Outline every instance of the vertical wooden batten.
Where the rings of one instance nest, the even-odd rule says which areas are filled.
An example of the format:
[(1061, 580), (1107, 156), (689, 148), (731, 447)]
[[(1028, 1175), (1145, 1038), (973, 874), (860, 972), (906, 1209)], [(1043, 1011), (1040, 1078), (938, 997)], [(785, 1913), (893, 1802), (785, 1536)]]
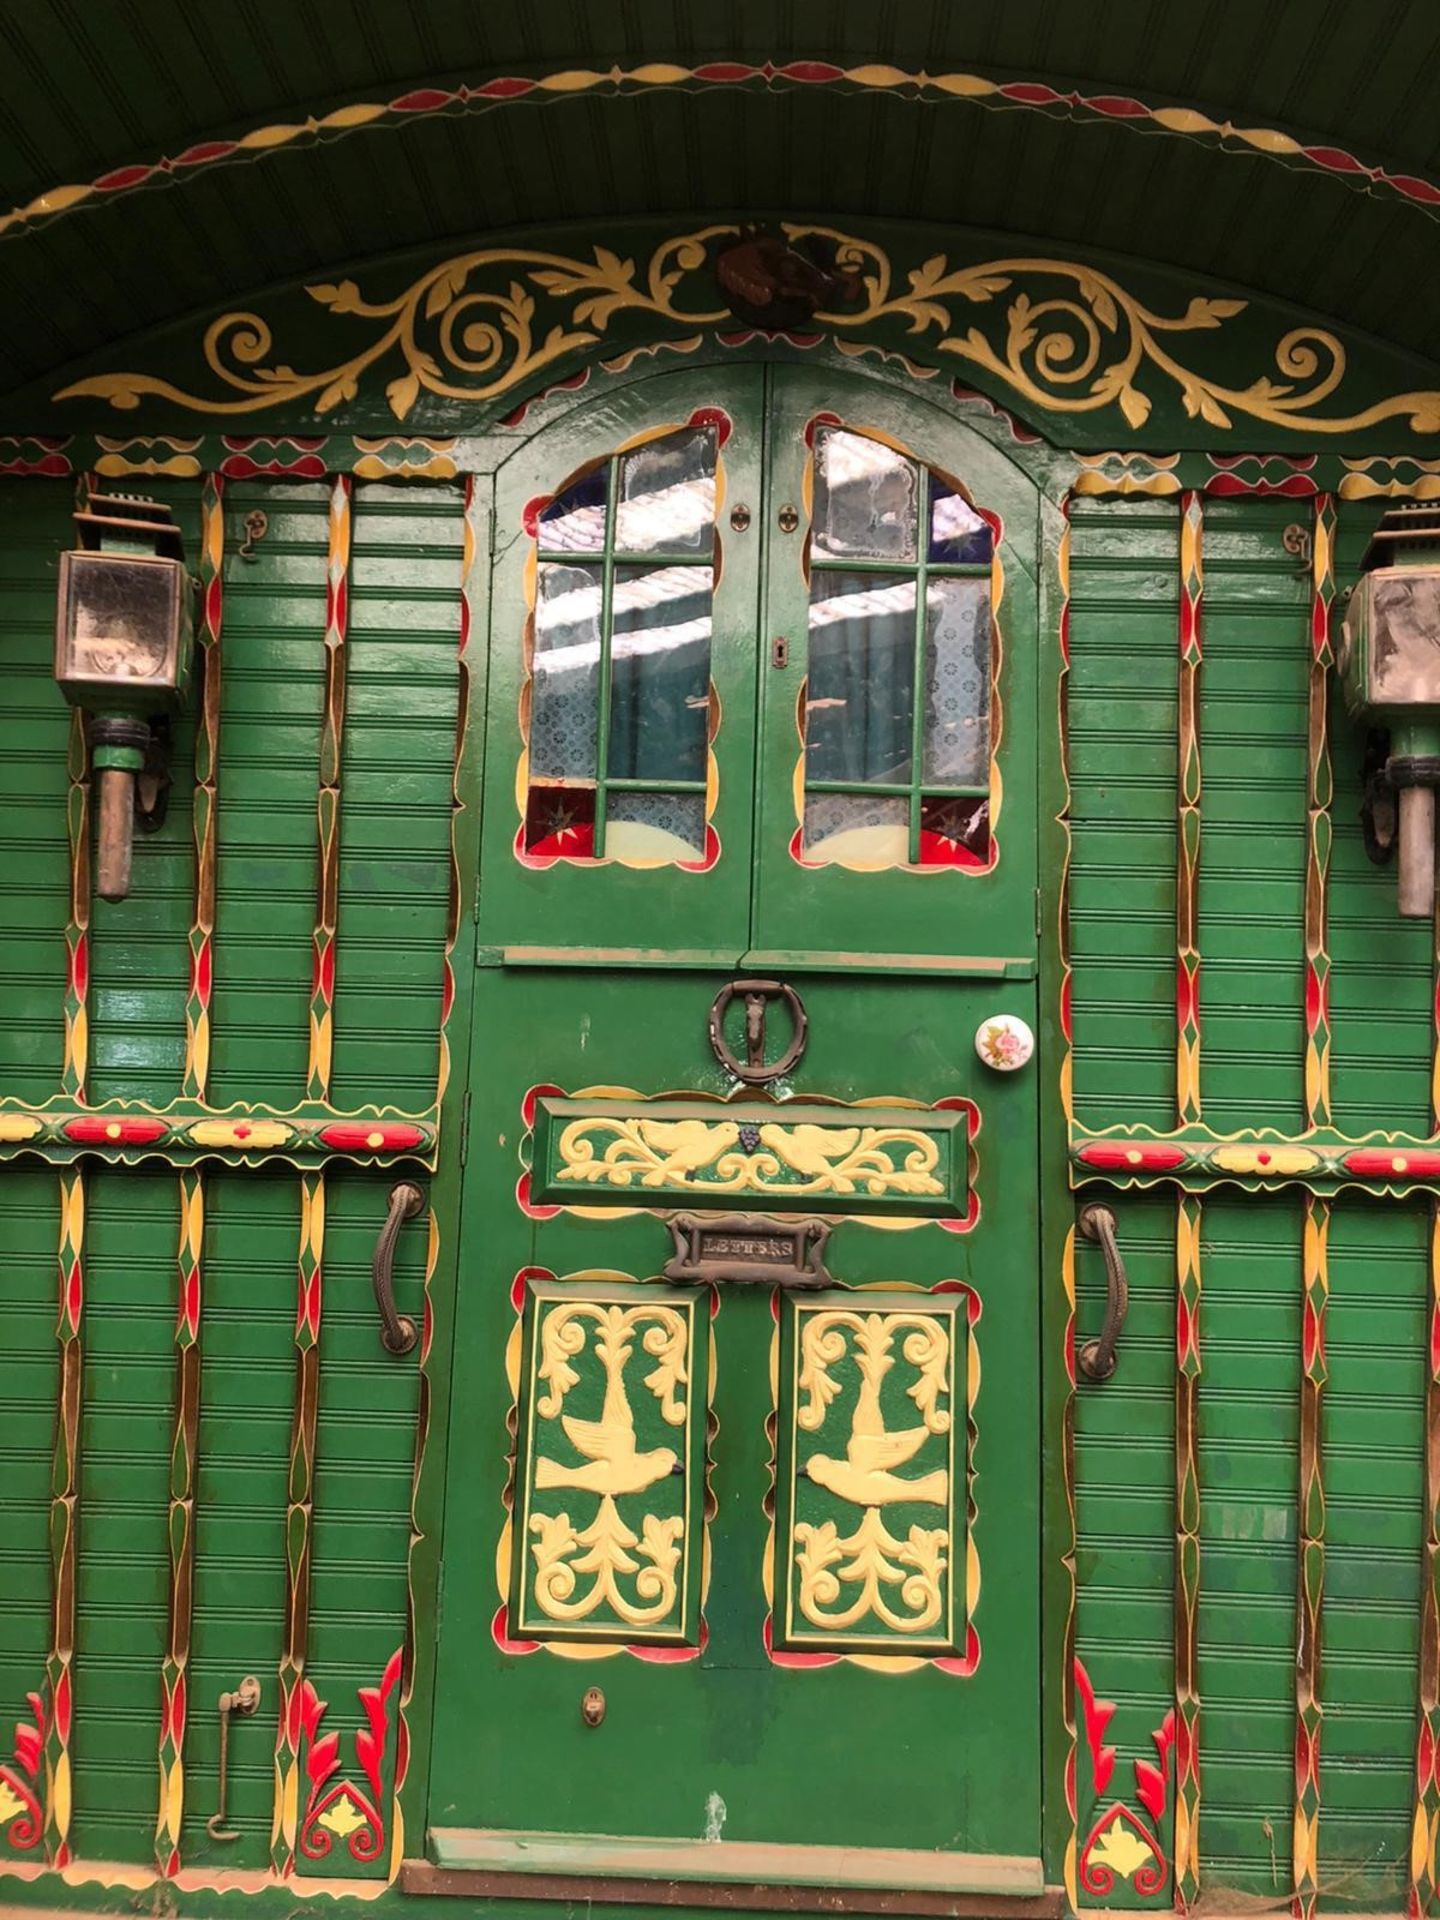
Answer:
[[(1075, 1472), (1076, 1312), (1075, 1226), (1066, 1226), (1061, 1270), (1065, 1297), (1065, 1318), (1063, 1339), (1064, 1399), (1061, 1462), (1066, 1519), (1061, 1555), (1064, 1620), (1061, 1682), (1066, 1826), (1062, 1873), (1070, 1908), (1078, 1909), (1079, 1806), (1078, 1802), (1075, 1662), (1078, 1600), (1077, 1563), (1079, 1543)], [(1062, 504), (1056, 573), (1059, 596), (1056, 712), (1061, 800), (1056, 818), (1064, 846), (1056, 912), (1056, 963), (1058, 968), (1060, 1051), (1058, 1091), (1067, 1133), (1074, 1125), (1072, 987), (1070, 960), (1070, 899), (1071, 805), (1069, 733), (1071, 520), (1069, 496)]]
[(1429, 1247), (1428, 1349), (1425, 1372), (1425, 1496), (1418, 1681), (1418, 1721), (1415, 1778), (1415, 1805), (1411, 1843), (1409, 1912), (1421, 1915), (1433, 1912), (1440, 1892), (1437, 1850), (1440, 1846), (1440, 1207), (1432, 1203)]
[[(317, 1425), (326, 1192), (324, 1173), (300, 1176), (301, 1227), (297, 1268), (296, 1367), (286, 1520), (286, 1617), (284, 1649), (280, 1664), (275, 1793), (271, 1853), (273, 1871), (286, 1876), (294, 1870), (299, 1814), (301, 1752), (305, 1734), (307, 1654)], [(332, 478), (329, 506), (325, 645), (326, 671), (321, 729), (317, 807), (317, 889), (306, 1098), (329, 1100), (333, 1058), (333, 1022), (339, 870), (339, 831), (353, 480), (347, 473)]]
[[(44, 1729), (44, 1825), (47, 1859), (58, 1868), (71, 1859), (72, 1767), (71, 1735), (74, 1705), (74, 1658), (77, 1600), (78, 1501), (83, 1370), (85, 1175), (77, 1166), (60, 1173), (56, 1335), (59, 1346), (59, 1387), (50, 1523), (53, 1623), (47, 1670), (48, 1716)], [(69, 864), (69, 910), (65, 932), (67, 969), (62, 1089), (80, 1105), (86, 1104), (89, 1042), (89, 952), (91, 885), (89, 816), (90, 770), (84, 717), (78, 710), (72, 714), (69, 738), (67, 813)]]
[[(1200, 1580), (1200, 1507), (1197, 1414), (1201, 1358), (1200, 1339), (1202, 1202), (1195, 1196), (1180, 1195), (1176, 1204), (1176, 1505), (1175, 1634), (1176, 1786), (1174, 1873), (1176, 1905), (1189, 1908), (1199, 1896), (1200, 1701), (1197, 1659)], [(1201, 1084), (1200, 950), (1198, 921), (1202, 779), (1199, 716), (1203, 597), (1203, 502), (1197, 491), (1181, 495), (1178, 702), (1176, 922), (1177, 972), (1176, 1117), (1180, 1126), (1201, 1122)]]
[(71, 715), (68, 751), (67, 825), (70, 867), (69, 911), (65, 931), (67, 970), (64, 1012), (63, 1090), (81, 1104), (85, 1103), (89, 1048), (89, 957), (91, 886), (89, 843), (90, 779), (88, 747), (84, 715), (77, 709)]
[(1328, 737), (1327, 708), (1329, 673), (1334, 660), (1329, 621), (1335, 594), (1334, 564), (1335, 512), (1332, 495), (1320, 494), (1314, 501), (1311, 552), (1312, 585), (1310, 629), (1311, 651), (1308, 688), (1307, 798), (1307, 856), (1304, 900), (1306, 964), (1305, 993), (1305, 1123), (1307, 1128), (1328, 1127), (1332, 1120), (1330, 1063), (1331, 1043), (1329, 998), (1328, 887), (1332, 832), (1331, 811), (1333, 780)]
[[(180, 1869), (185, 1788), (184, 1753), (195, 1572), (195, 1489), (198, 1458), (201, 1374), (200, 1328), (206, 1182), (200, 1169), (185, 1169), (178, 1178), (180, 1223), (177, 1255), (176, 1368), (169, 1484), (168, 1538), (170, 1591), (167, 1649), (162, 1666), (156, 1865), (162, 1876), (173, 1877)], [(223, 477), (208, 475), (202, 495), (200, 643), (201, 711), (197, 729), (193, 827), (196, 866), (194, 918), (189, 936), (190, 984), (186, 1010), (184, 1097), (204, 1102), (208, 1093), (216, 886), (216, 821), (222, 680), (221, 639), (223, 600), (224, 522)]]
[[(1440, 1898), (1440, 1719), (1440, 1203), (1430, 1203), (1429, 1270), (1424, 1415), (1425, 1504), (1421, 1585), (1421, 1624), (1418, 1655), (1418, 1724), (1410, 1872), (1410, 1913), (1431, 1914)], [(1438, 907), (1433, 929), (1431, 1131), (1440, 1136), (1440, 911)]]
[[(1292, 1838), (1293, 1910), (1297, 1920), (1313, 1920), (1318, 1899), (1321, 1802), (1322, 1682), (1322, 1613), (1326, 1551), (1326, 1523), (1322, 1423), (1326, 1371), (1325, 1334), (1331, 1204), (1328, 1199), (1308, 1198), (1303, 1233), (1298, 1499), (1298, 1546), (1295, 1649), (1295, 1801)], [(1307, 842), (1304, 905), (1305, 951), (1305, 1026), (1304, 1117), (1306, 1129), (1331, 1125), (1328, 917), (1328, 891), (1333, 783), (1328, 734), (1328, 686), (1333, 657), (1330, 622), (1334, 593), (1334, 498), (1320, 493), (1314, 501), (1311, 547), (1311, 595), (1307, 746)]]
[(83, 1351), (85, 1180), (78, 1168), (61, 1173), (57, 1337), (60, 1346), (59, 1399), (51, 1509), (51, 1541), (53, 1592), (53, 1630), (47, 1670), (49, 1713), (45, 1733), (44, 1803), (47, 1858), (56, 1868), (68, 1865), (71, 1856), (73, 1669), (76, 1620), (78, 1497)]
[(1326, 1517), (1322, 1451), (1323, 1392), (1326, 1378), (1325, 1319), (1329, 1288), (1328, 1274), (1329, 1200), (1312, 1198), (1307, 1201), (1303, 1237), (1302, 1371), (1300, 1380), (1298, 1505), (1299, 1510), (1295, 1655), (1296, 1720), (1295, 1737), (1295, 1800), (1292, 1845), (1293, 1911), (1297, 1920), (1313, 1920), (1319, 1895), (1319, 1857), (1321, 1802), (1320, 1756), (1323, 1727), (1322, 1668), (1322, 1611), (1326, 1547)]

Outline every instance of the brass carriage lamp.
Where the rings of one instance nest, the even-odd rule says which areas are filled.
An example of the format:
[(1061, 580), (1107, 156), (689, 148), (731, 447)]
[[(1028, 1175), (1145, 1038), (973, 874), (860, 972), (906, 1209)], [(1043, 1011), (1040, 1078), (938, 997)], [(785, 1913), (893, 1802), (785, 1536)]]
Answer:
[(1363, 556), (1361, 575), (1346, 600), (1336, 661), (1349, 711), (1372, 728), (1388, 730), (1388, 751), (1372, 770), (1366, 793), (1367, 842), (1382, 859), (1398, 850), (1398, 907), (1403, 917), (1428, 918), (1435, 912), (1436, 787), (1440, 784), (1440, 510), (1424, 505), (1393, 508), (1382, 517)]
[(192, 657), (191, 584), (184, 565), (182, 536), (169, 508), (151, 499), (91, 492), (75, 516), (79, 546), (60, 555), (55, 676), (68, 702), (88, 712), (91, 759), (98, 789), (96, 884), (102, 899), (122, 900), (129, 890), (137, 782), (155, 748), (152, 723), (179, 707), (184, 698)]

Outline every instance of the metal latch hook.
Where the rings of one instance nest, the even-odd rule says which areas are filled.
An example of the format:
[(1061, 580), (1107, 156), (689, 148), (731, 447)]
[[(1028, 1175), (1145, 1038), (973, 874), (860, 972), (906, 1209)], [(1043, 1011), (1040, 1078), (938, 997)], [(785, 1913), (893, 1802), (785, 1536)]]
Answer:
[(247, 1675), (235, 1690), (220, 1693), (218, 1704), (220, 1722), (218, 1774), (218, 1803), (216, 1812), (207, 1822), (207, 1832), (212, 1839), (221, 1842), (232, 1842), (242, 1837), (240, 1830), (226, 1826), (228, 1793), (228, 1754), (230, 1723), (233, 1715), (250, 1716), (257, 1710), (261, 1699), (261, 1687), (257, 1676)]

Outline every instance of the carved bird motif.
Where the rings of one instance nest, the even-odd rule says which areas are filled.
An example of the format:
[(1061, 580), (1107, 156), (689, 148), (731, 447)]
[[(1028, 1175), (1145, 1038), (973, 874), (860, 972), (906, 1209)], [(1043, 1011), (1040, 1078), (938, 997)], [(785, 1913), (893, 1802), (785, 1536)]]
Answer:
[(578, 1452), (586, 1456), (586, 1464), (575, 1468), (541, 1455), (536, 1461), (535, 1484), (538, 1489), (571, 1488), (612, 1496), (641, 1492), (675, 1470), (679, 1456), (669, 1447), (640, 1452), (637, 1448), (633, 1417), (623, 1383), (623, 1361), (608, 1364), (605, 1396), (600, 1419), (596, 1422), (562, 1414), (561, 1423), (566, 1435)]
[(793, 1171), (814, 1177), (832, 1173), (837, 1162), (847, 1159), (855, 1150), (861, 1139), (861, 1128), (836, 1128), (807, 1123), (784, 1125), (765, 1123), (759, 1129), (761, 1142), (777, 1154)]
[(861, 1384), (853, 1411), (851, 1431), (843, 1461), (818, 1453), (809, 1458), (804, 1468), (810, 1478), (849, 1502), (871, 1508), (902, 1501), (947, 1505), (949, 1482), (947, 1470), (937, 1469), (913, 1479), (904, 1479), (892, 1470), (910, 1461), (929, 1435), (924, 1424), (894, 1432), (886, 1431), (880, 1401), (880, 1381), (893, 1362), (889, 1357), (861, 1363)]
[(655, 1170), (653, 1178), (685, 1178), (710, 1165), (738, 1142), (740, 1129), (734, 1121), (712, 1122), (694, 1119), (669, 1122), (645, 1121), (643, 1135), (646, 1145), (665, 1156), (663, 1166)]

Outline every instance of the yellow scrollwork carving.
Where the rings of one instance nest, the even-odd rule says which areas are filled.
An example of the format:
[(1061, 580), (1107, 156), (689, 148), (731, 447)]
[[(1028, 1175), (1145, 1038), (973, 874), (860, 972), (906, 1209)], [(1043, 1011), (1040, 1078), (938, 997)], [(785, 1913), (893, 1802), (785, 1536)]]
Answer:
[[(970, 364), (1047, 413), (1086, 413), (1117, 405), (1132, 430), (1142, 427), (1154, 407), (1141, 376), (1155, 376), (1176, 389), (1186, 414), (1224, 432), (1240, 420), (1318, 434), (1353, 433), (1389, 419), (1405, 419), (1416, 434), (1440, 432), (1440, 391), (1420, 390), (1391, 395), (1355, 413), (1325, 413), (1348, 374), (1347, 352), (1337, 335), (1311, 323), (1287, 330), (1274, 346), (1271, 366), (1235, 386), (1186, 366), (1172, 345), (1178, 337), (1221, 330), (1248, 307), (1244, 300), (1197, 294), (1180, 313), (1157, 313), (1108, 273), (1078, 262), (1023, 255), (959, 267), (937, 253), (899, 279), (886, 250), (871, 241), (829, 227), (788, 223), (791, 240), (822, 239), (864, 290), (859, 302), (815, 317), (843, 338), (898, 322), (940, 354)], [(403, 421), (422, 395), (484, 403), (533, 380), (563, 357), (604, 341), (618, 314), (642, 314), (667, 325), (712, 327), (733, 318), (716, 300), (708, 271), (713, 245), (738, 233), (732, 225), (711, 225), (664, 239), (642, 263), (596, 246), (588, 260), (524, 247), (479, 248), (441, 261), (390, 300), (368, 300), (353, 280), (311, 285), (306, 292), (332, 315), (374, 324), (368, 344), (331, 365), (307, 372), (275, 359), (272, 327), (258, 312), (230, 311), (212, 321), (201, 349), (219, 390), (205, 396), (143, 371), (91, 375), (58, 391), (56, 401), (89, 397), (128, 411), (148, 397), (211, 416), (243, 414), (304, 401), (321, 415), (358, 398), (364, 377), (389, 358), (401, 364), (385, 388), (390, 411)]]
[(739, 1122), (690, 1119), (667, 1122), (640, 1116), (591, 1116), (567, 1123), (558, 1141), (558, 1178), (594, 1186), (664, 1188), (687, 1185), (721, 1193), (783, 1191), (788, 1194), (879, 1195), (890, 1193), (937, 1195), (946, 1191), (935, 1170), (939, 1162), (938, 1140), (918, 1130), (883, 1126), (828, 1127), (810, 1123), (765, 1123), (756, 1128), (756, 1149), (744, 1151)]
[[(856, 1532), (842, 1539), (833, 1521), (816, 1525), (801, 1523), (795, 1529), (800, 1606), (807, 1619), (816, 1627), (841, 1631), (871, 1617), (899, 1633), (913, 1634), (932, 1628), (941, 1617), (949, 1536), (947, 1530), (911, 1527), (904, 1541), (891, 1536), (877, 1509), (868, 1508)], [(835, 1606), (846, 1586), (858, 1583), (860, 1591), (848, 1605)], [(887, 1589), (898, 1586), (899, 1608), (887, 1600)]]
[[(95, 376), (63, 389), (55, 398), (100, 397), (118, 409), (134, 409), (146, 395), (209, 414), (240, 414), (304, 400), (322, 414), (358, 396), (362, 377), (390, 355), (399, 354), (406, 370), (388, 383), (385, 396), (396, 419), (406, 419), (421, 393), (483, 403), (530, 379), (572, 351), (603, 340), (617, 312), (635, 311), (689, 326), (717, 323), (729, 317), (725, 308), (682, 309), (675, 300), (681, 282), (704, 266), (709, 241), (737, 230), (720, 225), (677, 236), (660, 243), (643, 268), (598, 245), (589, 261), (525, 248), (486, 248), (460, 254), (431, 268), (391, 301), (368, 301), (353, 280), (307, 286), (308, 295), (332, 314), (381, 323), (375, 338), (349, 358), (312, 374), (272, 362), (273, 330), (258, 313), (228, 312), (211, 323), (202, 339), (205, 363), (236, 399), (198, 397), (152, 375), (119, 373)], [(567, 317), (547, 324), (537, 318), (537, 293)], [(470, 287), (474, 276), (495, 273), (496, 284)]]
[[(538, 1536), (533, 1548), (536, 1562), (535, 1597), (547, 1616), (571, 1623), (587, 1618), (607, 1603), (618, 1617), (635, 1628), (655, 1624), (671, 1613), (677, 1594), (676, 1571), (684, 1522), (678, 1517), (644, 1516), (639, 1538), (621, 1517), (613, 1497), (605, 1495), (594, 1522), (578, 1533), (566, 1513), (532, 1516), (531, 1529)], [(577, 1599), (572, 1599), (581, 1573), (595, 1576)], [(622, 1588), (621, 1577), (635, 1575), (633, 1596)], [(642, 1560), (628, 1551), (638, 1547)]]
[[(844, 1536), (834, 1521), (796, 1523), (793, 1530), (800, 1611), (814, 1627), (839, 1632), (870, 1619), (900, 1634), (917, 1634), (932, 1628), (941, 1617), (950, 1547), (950, 1526), (927, 1528), (913, 1523), (902, 1539), (887, 1528), (880, 1509), (900, 1502), (937, 1505), (948, 1520), (952, 1476), (942, 1467), (909, 1478), (900, 1472), (931, 1436), (948, 1434), (952, 1416), (939, 1402), (949, 1395), (950, 1332), (938, 1317), (917, 1312), (868, 1313), (837, 1308), (803, 1316), (798, 1385), (806, 1400), (796, 1411), (797, 1426), (814, 1433), (822, 1430), (841, 1387), (831, 1371), (852, 1350), (860, 1379), (843, 1458), (814, 1451), (803, 1462), (806, 1477), (864, 1512), (857, 1528)], [(902, 1334), (901, 1353), (916, 1373), (906, 1391), (920, 1417), (917, 1424), (889, 1431), (882, 1408), (880, 1388), (895, 1362), (895, 1341)], [(860, 1590), (846, 1599), (847, 1587)]]
[[(656, 1363), (643, 1379), (667, 1424), (683, 1427), (688, 1413), (679, 1391), (687, 1385), (688, 1320), (682, 1311), (662, 1303), (629, 1306), (580, 1301), (554, 1306), (541, 1323), (538, 1377), (547, 1386), (535, 1409), (544, 1422), (557, 1421), (582, 1463), (568, 1464), (539, 1451), (533, 1463), (533, 1486), (538, 1490), (567, 1489), (599, 1495), (599, 1506), (589, 1525), (577, 1526), (566, 1511), (530, 1515), (535, 1601), (548, 1618), (566, 1623), (584, 1620), (606, 1606), (630, 1627), (643, 1628), (664, 1621), (674, 1609), (685, 1519), (643, 1513), (638, 1534), (619, 1511), (618, 1499), (642, 1493), (682, 1465), (675, 1448), (640, 1449), (624, 1376), (638, 1334), (642, 1351)], [(565, 1399), (581, 1378), (576, 1364), (593, 1329), (595, 1354), (604, 1371), (606, 1389), (598, 1421), (564, 1414)]]
[[(859, 307), (816, 314), (816, 322), (851, 331), (890, 318), (903, 319), (913, 334), (938, 333), (937, 349), (982, 369), (1045, 411), (1092, 412), (1116, 403), (1132, 430), (1144, 425), (1154, 404), (1135, 382), (1142, 370), (1159, 372), (1177, 387), (1186, 414), (1228, 431), (1236, 414), (1271, 425), (1325, 433), (1352, 432), (1391, 418), (1406, 418), (1417, 434), (1440, 431), (1440, 391), (1418, 391), (1392, 396), (1350, 416), (1325, 418), (1315, 412), (1336, 393), (1347, 372), (1347, 355), (1339, 337), (1313, 325), (1297, 327), (1284, 334), (1273, 351), (1278, 381), (1266, 372), (1244, 387), (1233, 387), (1188, 369), (1163, 345), (1163, 337), (1217, 329), (1246, 310), (1247, 301), (1196, 295), (1178, 316), (1155, 313), (1111, 276), (1082, 263), (1023, 256), (952, 269), (945, 255), (934, 255), (907, 275), (908, 291), (896, 291), (889, 256), (876, 244), (830, 228), (792, 224), (785, 229), (795, 239), (818, 235), (835, 244), (837, 266), (859, 274), (867, 296)], [(1002, 325), (957, 327), (951, 306), (981, 307), (1012, 291)], [(1045, 282), (1059, 283), (1059, 292), (1039, 298)]]

